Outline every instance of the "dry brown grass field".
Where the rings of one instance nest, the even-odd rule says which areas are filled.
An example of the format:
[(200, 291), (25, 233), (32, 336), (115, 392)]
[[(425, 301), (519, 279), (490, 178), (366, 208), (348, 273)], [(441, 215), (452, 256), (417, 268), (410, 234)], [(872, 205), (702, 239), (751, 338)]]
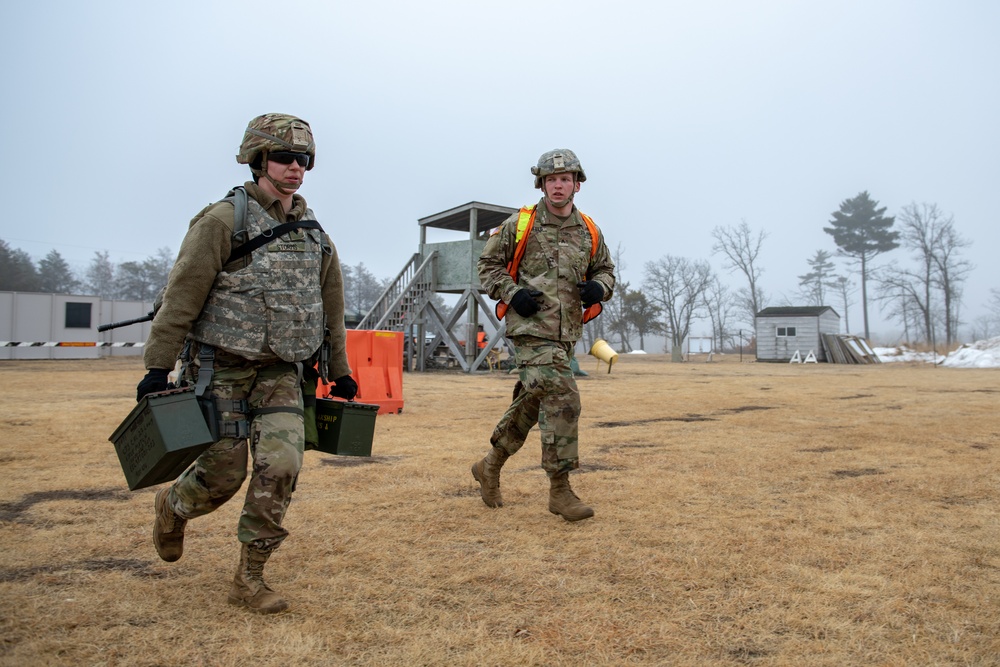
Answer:
[(159, 561), (150, 540), (154, 489), (129, 492), (108, 436), (134, 405), (134, 388), (143, 373), (139, 359), (0, 362), (0, 597), (0, 665), (257, 665), (998, 665), (1000, 657), (1000, 370), (886, 364), (857, 366), (740, 363), (735, 357), (672, 364), (666, 356), (622, 356), (608, 375), (592, 357), (582, 357), (581, 469), (570, 476), (575, 489), (597, 516), (572, 525), (549, 513), (537, 431), (502, 471), (503, 509), (483, 505), (468, 467), (485, 453), (492, 426), (506, 407), (515, 379), (504, 374), (416, 373), (404, 375), (405, 412), (377, 417), (373, 458), (351, 458), (308, 452), (286, 523), (292, 534), (268, 565), (266, 578), (292, 605), (283, 615), (257, 616), (225, 603), (238, 555), (235, 528), (241, 501), (189, 523), (183, 559), (173, 564)]

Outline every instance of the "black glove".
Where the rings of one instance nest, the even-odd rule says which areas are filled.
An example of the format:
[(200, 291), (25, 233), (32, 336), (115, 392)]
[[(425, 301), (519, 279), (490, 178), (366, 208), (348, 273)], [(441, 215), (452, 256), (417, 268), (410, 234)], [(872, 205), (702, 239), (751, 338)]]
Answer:
[(165, 391), (168, 387), (168, 369), (150, 368), (143, 379), (137, 384), (137, 402), (150, 393)]
[(591, 280), (577, 282), (583, 307), (586, 308), (602, 301), (604, 296), (604, 289), (602, 285), (596, 281)]
[(523, 317), (529, 317), (535, 314), (540, 310), (540, 306), (536, 298), (542, 296), (542, 292), (537, 290), (530, 290), (521, 288), (511, 299), (510, 304), (519, 315)]
[(348, 400), (352, 400), (356, 395), (358, 390), (358, 386), (354, 379), (349, 374), (334, 380), (335, 386), (330, 391), (330, 395)]

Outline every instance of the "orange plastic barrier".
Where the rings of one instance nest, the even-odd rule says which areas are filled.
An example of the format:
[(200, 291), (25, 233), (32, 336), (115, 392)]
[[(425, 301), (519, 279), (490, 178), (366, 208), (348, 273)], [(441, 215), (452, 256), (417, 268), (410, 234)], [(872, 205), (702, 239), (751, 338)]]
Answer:
[[(347, 354), (353, 377), (359, 386), (355, 401), (362, 403), (379, 405), (378, 414), (397, 414), (403, 411), (402, 373), (403, 353), (403, 332), (361, 330), (347, 330)], [(329, 398), (330, 387), (321, 381), (317, 388), (317, 398)]]

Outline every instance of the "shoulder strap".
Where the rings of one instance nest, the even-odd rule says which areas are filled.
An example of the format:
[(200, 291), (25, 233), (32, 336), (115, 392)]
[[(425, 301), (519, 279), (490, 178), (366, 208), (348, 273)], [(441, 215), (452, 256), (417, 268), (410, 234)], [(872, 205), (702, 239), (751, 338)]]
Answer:
[(591, 217), (581, 212), (580, 214), (586, 224), (591, 237), (591, 258), (595, 257), (599, 244), (599, 231), (595, 223)]
[(508, 265), (508, 272), (515, 281), (517, 280), (517, 273), (520, 262), (523, 257), (527, 243), (527, 239), (530, 234), (536, 214), (536, 207), (534, 206), (520, 208), (515, 235), (515, 250), (511, 261)]
[(520, 208), (516, 229), (515, 238), (515, 244), (519, 243), (523, 237), (529, 233), (535, 218), (536, 205), (531, 205)]
[(231, 262), (244, 257), (272, 240), (286, 233), (300, 229), (316, 229), (322, 232), (324, 231), (317, 220), (302, 220), (284, 223), (249, 240), (245, 239), (247, 235), (246, 226), (248, 207), (248, 196), (244, 186), (236, 186), (229, 192), (224, 200), (231, 199), (234, 207), (233, 249), (227, 262)]
[(316, 229), (322, 232), (323, 230), (319, 222), (315, 220), (301, 220), (284, 223), (264, 232), (234, 249), (229, 258), (229, 262), (239, 259), (277, 238), (289, 232), (300, 229)]
[[(520, 209), (516, 224), (515, 237), (515, 249), (511, 260), (507, 265), (507, 272), (516, 283), (519, 264), (524, 254), (528, 236), (531, 230), (535, 218), (536, 206), (531, 206), (525, 206)], [(500, 299), (495, 305), (495, 314), (499, 320), (503, 320), (509, 305)]]
[[(580, 214), (586, 224), (591, 237), (591, 260), (595, 256), (599, 245), (599, 230), (591, 217), (581, 212)], [(603, 309), (602, 303), (598, 302), (584, 309), (582, 321), (585, 324), (600, 315)]]
[(245, 240), (246, 232), (247, 194), (244, 186), (236, 186), (231, 192), (233, 196), (234, 214), (234, 233), (233, 231), (234, 244)]

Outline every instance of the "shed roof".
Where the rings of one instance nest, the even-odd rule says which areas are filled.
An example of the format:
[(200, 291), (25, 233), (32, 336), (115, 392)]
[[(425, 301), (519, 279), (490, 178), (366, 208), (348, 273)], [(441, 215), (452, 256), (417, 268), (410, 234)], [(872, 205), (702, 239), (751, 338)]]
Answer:
[(477, 232), (482, 233), (490, 230), (500, 225), (505, 219), (518, 210), (517, 208), (488, 204), (474, 201), (439, 213), (424, 217), (418, 220), (419, 225), (456, 231), (469, 231), (470, 225), (470, 211), (476, 209), (476, 218)]
[(778, 307), (767, 307), (757, 313), (757, 317), (804, 316), (818, 316), (827, 311), (832, 311), (839, 319), (839, 315), (832, 307), (826, 306), (782, 306)]

